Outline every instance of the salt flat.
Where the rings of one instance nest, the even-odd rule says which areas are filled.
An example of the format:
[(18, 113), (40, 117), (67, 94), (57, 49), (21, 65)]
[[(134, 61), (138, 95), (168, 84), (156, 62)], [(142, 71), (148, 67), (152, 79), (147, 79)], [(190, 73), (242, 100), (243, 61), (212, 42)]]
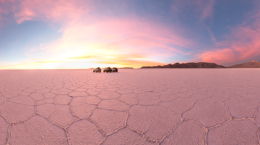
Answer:
[(15, 71), (0, 71), (0, 145), (119, 145), (241, 145), (259, 145), (260, 110), (260, 69), (148, 69), (146, 70), (122, 70), (118, 73), (107, 74), (103, 73), (99, 74), (93, 73), (89, 70), (37, 70)]

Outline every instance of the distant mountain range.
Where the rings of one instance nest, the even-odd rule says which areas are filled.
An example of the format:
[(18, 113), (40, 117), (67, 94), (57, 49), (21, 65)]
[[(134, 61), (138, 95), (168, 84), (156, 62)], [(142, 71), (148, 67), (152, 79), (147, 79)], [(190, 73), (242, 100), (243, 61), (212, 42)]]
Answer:
[(260, 68), (260, 62), (255, 61), (251, 61), (249, 62), (243, 63), (231, 66), (229, 67), (234, 68)]
[(215, 63), (201, 62), (195, 62), (181, 63), (177, 63), (164, 65), (150, 66), (145, 66), (141, 67), (142, 69), (157, 68), (260, 68), (260, 62), (255, 61), (251, 61), (249, 62), (248, 62), (240, 64), (230, 66), (226, 67)]
[(224, 66), (216, 64), (216, 63), (199, 62), (190, 62), (188, 63), (181, 63), (169, 64), (165, 65), (151, 66), (146, 66), (140, 67), (144, 69), (147, 68), (225, 68)]

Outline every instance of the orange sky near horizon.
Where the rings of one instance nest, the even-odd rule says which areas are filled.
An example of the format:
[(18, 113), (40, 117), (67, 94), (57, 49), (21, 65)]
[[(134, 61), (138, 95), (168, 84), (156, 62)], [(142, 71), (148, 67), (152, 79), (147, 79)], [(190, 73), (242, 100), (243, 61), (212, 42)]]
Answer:
[(223, 65), (228, 65), (252, 60), (256, 60), (260, 61), (260, 20), (259, 1), (255, 0), (232, 0), (228, 1), (222, 0), (189, 0), (185, 1), (179, 0), (170, 0), (160, 1), (154, 0), (146, 1), (126, 0), (122, 1), (118, 0), (31, 0), (0, 0), (0, 49), (0, 69), (73, 69), (103, 67), (131, 67), (138, 68), (143, 66), (158, 65), (179, 62), (197, 61), (214, 62)]

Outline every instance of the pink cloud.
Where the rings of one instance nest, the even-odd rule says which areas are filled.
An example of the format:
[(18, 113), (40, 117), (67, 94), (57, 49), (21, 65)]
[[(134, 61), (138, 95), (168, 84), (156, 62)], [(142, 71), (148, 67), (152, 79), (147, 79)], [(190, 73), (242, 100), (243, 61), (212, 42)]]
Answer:
[(166, 45), (175, 44), (173, 45), (178, 46), (185, 47), (190, 46), (194, 43), (190, 40), (188, 40), (181, 36), (183, 32), (182, 33), (181, 28), (174, 26), (170, 29), (165, 27), (162, 25), (146, 20), (144, 20), (136, 18), (133, 18), (129, 19), (111, 19), (97, 22), (92, 25), (90, 25), (91, 31), (95, 32), (97, 36), (98, 35), (102, 35), (97, 37), (99, 38), (103, 38), (103, 40), (107, 41), (111, 40), (112, 41), (116, 41), (117, 44), (123, 44), (125, 43), (130, 44), (129, 46), (133, 45), (141, 47), (143, 46), (147, 46), (148, 48), (155, 47), (164, 47), (162, 48), (168, 47), (170, 47)]
[[(255, 15), (255, 16), (251, 17), (252, 19), (248, 22), (238, 27), (234, 28), (232, 34), (228, 37), (231, 38), (223, 42), (217, 43), (221, 46), (217, 49), (204, 52), (200, 55), (201, 60), (204, 61), (223, 63), (233, 63), (237, 61), (239, 61), (248, 60), (252, 58), (259, 57), (260, 55), (260, 12)], [(253, 18), (253, 23), (252, 21)]]
[(223, 64), (224, 63), (229, 63), (233, 61), (235, 61), (236, 57), (235, 56), (235, 51), (233, 49), (227, 48), (222, 48), (224, 49), (209, 51), (205, 52), (200, 55), (200, 59), (203, 61), (208, 62), (214, 62)]
[(198, 6), (201, 10), (201, 17), (202, 19), (206, 19), (212, 16), (214, 11), (214, 8), (215, 0), (197, 0), (197, 4)]
[(20, 23), (24, 21), (33, 19), (37, 18), (46, 19), (53, 21), (60, 22), (69, 21), (77, 19), (80, 19), (87, 11), (88, 13), (89, 6), (88, 8), (85, 0), (83, 5), (82, 3), (81, 5), (81, 1), (77, 0), (28, 0), (24, 0), (20, 2), (20, 7), (18, 10), (15, 15), (17, 19), (17, 22)]
[[(141, 59), (151, 60), (155, 58), (158, 59), (172, 56), (185, 53), (175, 47), (185, 47), (192, 46), (194, 43), (190, 40), (183, 38), (179, 27), (168, 29), (163, 26), (159, 24), (153, 23), (149, 21), (136, 18), (127, 19), (123, 19), (109, 18), (111, 19), (101, 20), (95, 21), (90, 24), (83, 21), (71, 23), (65, 26), (62, 31), (63, 35), (60, 39), (51, 44), (47, 44), (42, 50), (49, 54), (64, 54), (64, 56), (69, 57), (85, 55), (91, 54), (100, 59), (105, 56), (117, 57), (128, 54), (138, 54), (146, 57)], [(131, 59), (137, 59), (135, 58), (128, 58)]]
[[(25, 21), (37, 19), (38, 20), (42, 20), (50, 23), (57, 22), (61, 24), (61, 37), (53, 42), (48, 44), (45, 44), (38, 48), (32, 48), (28, 53), (29, 62), (34, 62), (40, 59), (44, 62), (61, 61), (70, 61), (72, 57), (78, 57), (91, 55), (91, 58), (87, 58), (84, 61), (92, 63), (111, 62), (120, 64), (119, 60), (124, 61), (124, 65), (137, 65), (137, 62), (141, 62), (149, 64), (149, 62), (156, 63), (161, 63), (167, 58), (172, 57), (176, 55), (185, 53), (178, 48), (183, 47), (189, 47), (194, 45), (194, 41), (185, 39), (182, 35), (184, 31), (182, 28), (175, 26), (168, 28), (163, 25), (162, 24), (137, 17), (129, 17), (124, 19), (120, 18), (108, 18), (102, 17), (102, 20), (98, 17), (91, 18), (87, 13), (93, 7), (87, 4), (80, 4), (85, 0), (13, 0), (14, 7), (11, 12), (13, 13), (16, 19), (17, 23), (22, 23)], [(122, 59), (123, 56), (128, 58)], [(82, 59), (77, 61), (83, 61)]]
[(214, 8), (215, 0), (175, 0), (173, 4), (173, 8), (174, 12), (179, 13), (183, 12), (183, 10), (186, 10), (191, 8), (197, 12), (198, 12), (199, 16), (201, 19), (205, 19), (209, 18), (213, 15), (214, 11)]
[(0, 0), (0, 27), (4, 25), (6, 23), (7, 19), (6, 20), (5, 15), (9, 14), (11, 11), (12, 13), (12, 11), (14, 7), (11, 3), (14, 1), (12, 0)]
[(21, 23), (25, 21), (34, 19), (38, 19), (56, 22), (68, 22), (82, 18), (85, 14), (89, 11), (90, 7), (87, 0), (83, 1), (84, 0), (0, 0), (0, 4), (5, 4), (5, 8), (0, 9), (0, 15), (4, 13), (12, 13), (16, 19), (17, 23)]

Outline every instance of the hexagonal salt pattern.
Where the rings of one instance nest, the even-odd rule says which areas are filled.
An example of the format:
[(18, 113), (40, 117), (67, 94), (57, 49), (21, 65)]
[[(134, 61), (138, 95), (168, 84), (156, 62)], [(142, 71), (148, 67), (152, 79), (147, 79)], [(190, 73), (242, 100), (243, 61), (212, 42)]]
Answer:
[(259, 71), (254, 69), (156, 69), (142, 70), (121, 70), (116, 74), (95, 74), (88, 70), (54, 70), (0, 71), (0, 145), (259, 145), (260, 128), (260, 82)]

